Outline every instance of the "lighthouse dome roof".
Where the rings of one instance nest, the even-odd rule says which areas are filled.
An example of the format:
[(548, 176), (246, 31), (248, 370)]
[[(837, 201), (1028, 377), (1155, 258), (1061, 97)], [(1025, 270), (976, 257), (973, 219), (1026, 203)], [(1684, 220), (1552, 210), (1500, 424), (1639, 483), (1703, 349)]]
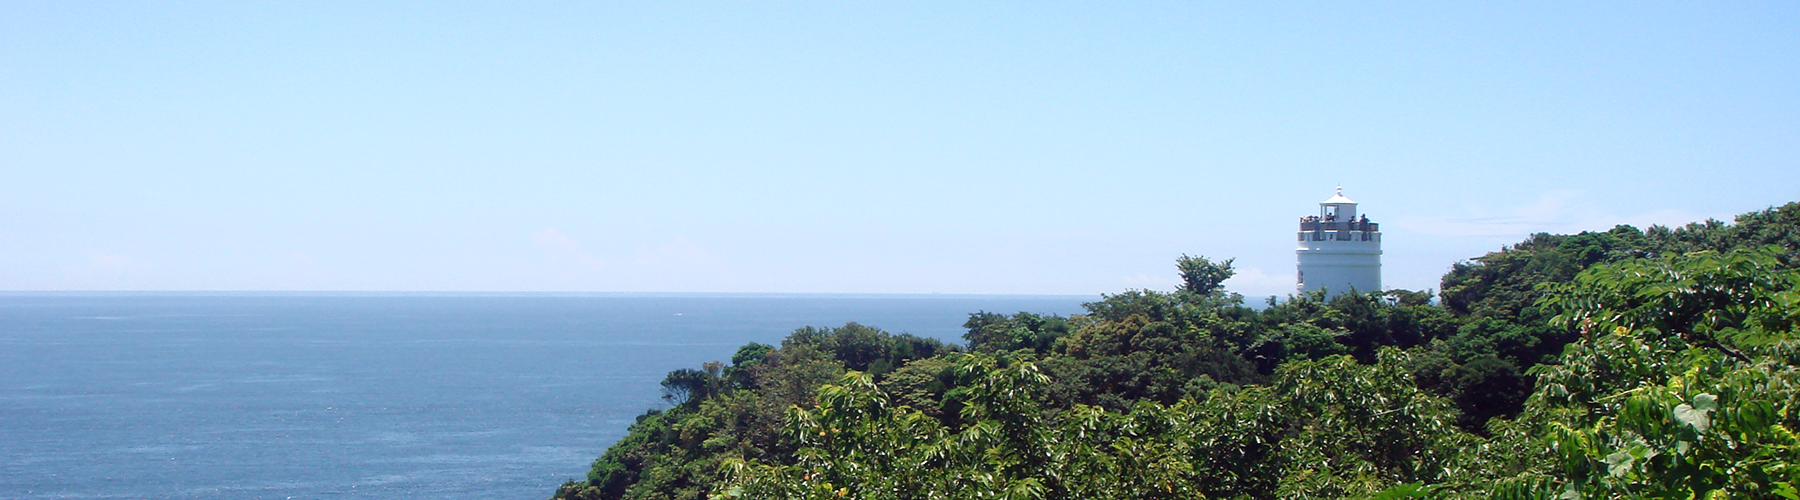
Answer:
[(1344, 196), (1341, 191), (1341, 187), (1339, 187), (1335, 195), (1321, 203), (1324, 204), (1355, 204), (1356, 202)]

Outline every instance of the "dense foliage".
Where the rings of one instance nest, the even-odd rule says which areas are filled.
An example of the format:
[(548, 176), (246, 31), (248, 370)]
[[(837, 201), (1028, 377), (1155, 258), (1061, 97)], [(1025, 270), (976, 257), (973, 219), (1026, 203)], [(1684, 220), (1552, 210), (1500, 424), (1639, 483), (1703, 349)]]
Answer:
[(566, 483), (556, 494), (560, 499), (671, 498), (1404, 498), (1412, 497), (1617, 498), (1785, 497), (1800, 500), (1800, 441), (1793, 432), (1800, 424), (1800, 203), (1720, 222), (1564, 235), (1543, 235), (1452, 267), (1435, 302), (1429, 292), (1294, 296), (1258, 310), (1219, 286), (1232, 275), (1231, 262), (1182, 255), (1176, 264), (1184, 285), (1172, 292), (1136, 290), (1104, 297), (1073, 317), (981, 312), (970, 315), (964, 347), (858, 325), (798, 330), (779, 346), (747, 345), (731, 361), (671, 373), (663, 384), (672, 408), (646, 413), (594, 466), (586, 481)]

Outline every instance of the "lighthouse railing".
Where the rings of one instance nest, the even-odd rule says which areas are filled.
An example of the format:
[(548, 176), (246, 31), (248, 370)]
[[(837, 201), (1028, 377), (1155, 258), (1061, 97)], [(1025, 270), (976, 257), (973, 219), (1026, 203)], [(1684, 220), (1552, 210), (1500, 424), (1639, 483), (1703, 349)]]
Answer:
[(1358, 221), (1302, 221), (1300, 224), (1300, 231), (1379, 231), (1379, 224), (1371, 222), (1365, 223)]

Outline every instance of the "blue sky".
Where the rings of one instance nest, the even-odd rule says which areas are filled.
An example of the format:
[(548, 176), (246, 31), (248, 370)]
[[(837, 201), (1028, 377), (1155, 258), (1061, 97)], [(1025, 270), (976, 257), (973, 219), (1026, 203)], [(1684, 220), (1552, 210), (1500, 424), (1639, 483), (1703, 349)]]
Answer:
[(1292, 291), (1294, 222), (1341, 185), (1384, 230), (1387, 286), (1429, 289), (1450, 265), (1533, 234), (1720, 218), (1800, 199), (1800, 4), (1790, 2), (1598, 3), (924, 3), (766, 3), (8, 2), (0, 5), (0, 290), (482, 290), (505, 291), (1097, 293), (1174, 286), (1176, 256), (1235, 257), (1242, 274), (1228, 286), (1251, 296)]

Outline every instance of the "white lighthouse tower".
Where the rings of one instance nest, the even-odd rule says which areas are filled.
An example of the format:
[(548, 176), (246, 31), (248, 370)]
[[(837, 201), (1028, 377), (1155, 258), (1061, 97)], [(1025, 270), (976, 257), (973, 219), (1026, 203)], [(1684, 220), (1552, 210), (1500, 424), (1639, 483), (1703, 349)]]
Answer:
[(1341, 185), (1334, 196), (1320, 204), (1320, 213), (1316, 216), (1302, 217), (1298, 234), (1297, 261), (1297, 290), (1302, 293), (1322, 289), (1331, 297), (1353, 290), (1360, 292), (1381, 291), (1380, 256), (1381, 235), (1378, 225), (1369, 221), (1365, 215), (1358, 219), (1357, 203), (1342, 195)]

